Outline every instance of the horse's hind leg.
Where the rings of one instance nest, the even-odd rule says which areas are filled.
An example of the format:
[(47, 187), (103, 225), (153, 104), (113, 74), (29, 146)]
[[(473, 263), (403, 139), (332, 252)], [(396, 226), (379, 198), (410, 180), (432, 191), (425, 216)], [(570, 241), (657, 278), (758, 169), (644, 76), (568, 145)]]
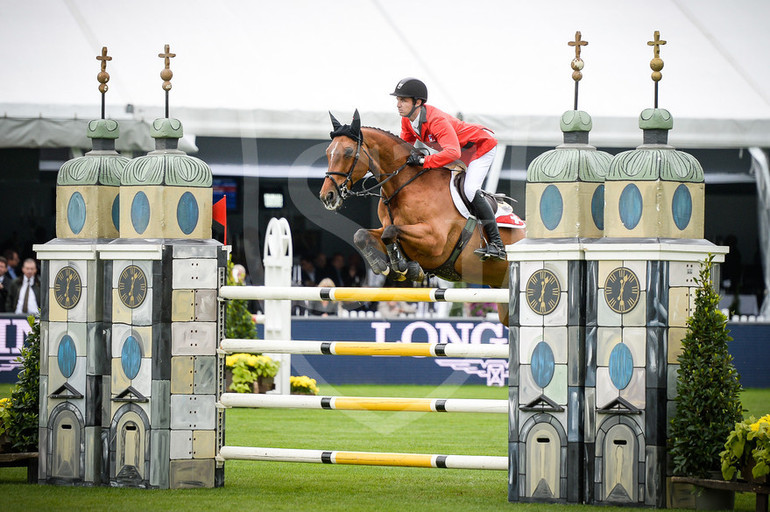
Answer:
[(387, 276), (390, 270), (380, 237), (382, 233), (382, 228), (374, 230), (359, 229), (354, 236), (354, 243), (372, 269), (375, 274), (381, 274)]
[(408, 260), (403, 254), (398, 242), (399, 229), (395, 225), (390, 225), (384, 228), (381, 239), (385, 245), (391, 267), (395, 274), (395, 279), (399, 281), (408, 280), (420, 282), (425, 278), (424, 272), (420, 265), (415, 261)]

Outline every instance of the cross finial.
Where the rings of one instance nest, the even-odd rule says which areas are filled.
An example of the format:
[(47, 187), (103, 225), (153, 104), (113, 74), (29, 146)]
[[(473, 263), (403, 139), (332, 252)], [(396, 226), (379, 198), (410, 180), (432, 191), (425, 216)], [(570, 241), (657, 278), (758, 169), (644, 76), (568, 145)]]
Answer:
[(654, 31), (654, 41), (648, 41), (646, 45), (654, 47), (654, 58), (650, 62), (650, 66), (653, 71), (651, 75), (652, 80), (656, 82), (656, 83), (662, 79), (662, 73), (660, 72), (664, 66), (664, 62), (660, 57), (660, 46), (666, 44), (666, 40), (660, 40), (660, 35), (659, 31)]
[(575, 55), (576, 59), (580, 59), (581, 50), (581, 46), (585, 46), (588, 45), (588, 42), (581, 39), (582, 36), (580, 31), (576, 31), (575, 36), (575, 40), (568, 42), (568, 46), (575, 46)]
[(654, 47), (654, 58), (659, 58), (660, 45), (664, 45), (668, 42), (664, 40), (660, 40), (660, 32), (655, 30), (654, 35), (654, 41), (648, 41), (646, 45)]
[(176, 54), (170, 53), (170, 45), (165, 43), (164, 49), (164, 53), (157, 56), (164, 59), (164, 69), (161, 71), (160, 76), (164, 81), (162, 85), (163, 90), (168, 91), (172, 88), (171, 82), (170, 81), (173, 76), (173, 73), (170, 69), (170, 59), (176, 57)]
[(584, 61), (580, 58), (581, 50), (581, 46), (587, 46), (589, 42), (582, 40), (582, 35), (580, 31), (576, 31), (574, 41), (569, 41), (567, 45), (575, 47), (575, 57), (571, 63), (571, 68), (573, 69), (572, 78), (576, 83), (582, 79), (582, 75), (581, 71), (584, 66)]
[(106, 46), (102, 48), (102, 54), (95, 57), (97, 60), (101, 61), (101, 71), (97, 74), (97, 79), (100, 84), (99, 86), (99, 90), (102, 94), (106, 93), (108, 89), (107, 82), (109, 81), (110, 77), (106, 70), (107, 61), (111, 61), (112, 57), (108, 55), (108, 51)]

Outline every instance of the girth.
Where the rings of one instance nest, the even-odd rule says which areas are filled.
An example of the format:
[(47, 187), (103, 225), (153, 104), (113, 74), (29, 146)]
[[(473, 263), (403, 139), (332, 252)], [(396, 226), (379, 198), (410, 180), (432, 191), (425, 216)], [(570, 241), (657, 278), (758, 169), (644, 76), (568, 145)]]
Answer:
[(461, 275), (455, 269), (455, 265), (458, 258), (472, 236), (477, 224), (475, 217), (471, 216), (468, 219), (449, 258), (440, 266), (433, 269), (424, 269), (424, 273), (435, 275), (440, 278), (449, 281), (456, 282), (461, 280)]

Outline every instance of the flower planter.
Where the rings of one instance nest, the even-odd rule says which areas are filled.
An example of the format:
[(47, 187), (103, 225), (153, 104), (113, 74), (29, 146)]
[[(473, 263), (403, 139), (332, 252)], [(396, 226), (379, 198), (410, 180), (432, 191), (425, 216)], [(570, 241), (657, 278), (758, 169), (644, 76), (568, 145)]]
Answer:
[[(253, 393), (265, 393), (268, 391), (275, 389), (274, 378), (272, 377), (259, 377), (258, 381), (253, 382)], [(225, 375), (225, 392), (233, 392), (230, 388), (232, 384), (232, 372), (230, 368), (226, 368)]]
[[(697, 485), (694, 486), (695, 506), (695, 510), (733, 510), (735, 501), (735, 491), (720, 489), (708, 488)], [(710, 472), (709, 479), (716, 480), (724, 480), (720, 471)]]
[(254, 393), (265, 393), (275, 389), (274, 378), (272, 377), (259, 377), (258, 381), (254, 383)]

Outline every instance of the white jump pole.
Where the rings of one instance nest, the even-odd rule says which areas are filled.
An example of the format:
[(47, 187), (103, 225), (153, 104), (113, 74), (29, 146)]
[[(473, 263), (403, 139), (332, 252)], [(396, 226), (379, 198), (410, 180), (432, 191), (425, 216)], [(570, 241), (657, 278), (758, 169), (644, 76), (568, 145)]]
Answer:
[(421, 398), (369, 397), (294, 395), (276, 395), (237, 393), (224, 393), (220, 399), (220, 404), (226, 407), (243, 408), (302, 409), (378, 411), (444, 412), (467, 413), (485, 413), (508, 414), (508, 400), (478, 399), (443, 399)]
[(273, 340), (223, 339), (220, 344), (220, 349), (228, 353), (261, 353), (266, 352), (290, 354), (317, 355), (397, 356), (442, 357), (453, 357), (505, 359), (509, 359), (509, 345), (505, 344), (428, 343), (395, 343), (361, 342), (350, 341), (345, 342), (307, 340)]
[(499, 470), (508, 471), (508, 457), (499, 456), (440, 455), (424, 454), (331, 451), (300, 449), (292, 449), (253, 447), (223, 446), (220, 451), (219, 458), (223, 460), (243, 460), (285, 462), (383, 466), (415, 467), (457, 469)]
[(265, 286), (225, 286), (220, 289), (220, 296), (227, 299), (256, 300), (305, 300), (354, 301), (381, 301), (398, 300), (410, 302), (484, 302), (509, 303), (509, 289), (469, 288), (368, 288), (346, 287), (311, 287)]
[[(293, 250), (290, 226), (285, 218), (272, 218), (268, 224), (266, 232), (263, 261), (265, 277), (265, 287), (291, 287), (291, 271), (293, 263)], [(283, 300), (277, 300), (265, 297), (264, 306), (264, 332), (265, 338), (291, 339), (291, 302)], [(291, 354), (284, 352), (279, 353), (264, 353), (280, 363), (279, 371), (274, 380), (276, 389), (270, 393), (285, 395), (290, 395)], [(252, 288), (250, 287), (236, 286), (231, 288)]]

